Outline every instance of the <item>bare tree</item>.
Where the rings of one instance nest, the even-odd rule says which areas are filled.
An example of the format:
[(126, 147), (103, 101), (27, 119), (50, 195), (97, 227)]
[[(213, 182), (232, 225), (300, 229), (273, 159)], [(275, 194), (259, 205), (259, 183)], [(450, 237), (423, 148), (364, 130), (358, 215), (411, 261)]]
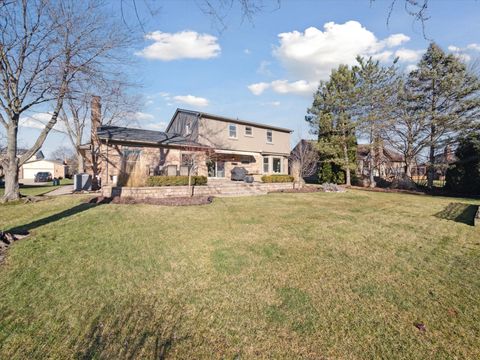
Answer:
[(411, 178), (413, 168), (417, 159), (421, 156), (428, 144), (429, 138), (427, 131), (427, 122), (423, 113), (416, 111), (415, 107), (410, 105), (411, 96), (403, 81), (398, 82), (398, 89), (396, 93), (395, 105), (392, 110), (385, 126), (381, 131), (381, 137), (395, 150), (399, 152), (403, 155), (404, 163), (404, 172), (407, 177)]
[[(77, 75), (81, 73), (92, 75), (104, 68), (107, 63), (111, 66), (113, 62), (112, 51), (128, 43), (128, 36), (122, 27), (116, 26), (105, 12), (101, 0), (89, 0), (85, 1), (65, 0), (59, 1), (14, 0), (0, 3), (0, 74), (2, 80), (0, 84), (0, 124), (5, 128), (7, 136), (7, 155), (3, 163), (5, 170), (5, 193), (2, 201), (19, 199), (18, 168), (41, 148), (46, 138), (57, 122), (66, 95), (71, 84), (75, 82)], [(38, 111), (49, 111), (50, 117), (32, 146), (21, 156), (17, 156), (19, 120), (21, 116), (33, 110)]]
[(59, 115), (62, 126), (59, 130), (67, 135), (71, 145), (75, 152), (77, 159), (77, 170), (80, 174), (85, 171), (85, 161), (84, 157), (85, 153), (80, 150), (90, 125), (91, 102), (92, 96), (100, 96), (102, 104), (101, 119), (101, 123), (105, 125), (125, 125), (135, 121), (135, 113), (139, 108), (139, 99), (135, 96), (127, 94), (127, 89), (131, 88), (132, 84), (126, 81), (115, 79), (103, 79), (84, 77), (82, 81), (78, 81), (70, 88), (65, 100), (65, 103)]
[(301, 139), (292, 151), (290, 155), (290, 159), (292, 172), (297, 179), (300, 187), (303, 187), (305, 178), (314, 175), (318, 170), (319, 156), (319, 152), (316, 145), (313, 141), (309, 140)]

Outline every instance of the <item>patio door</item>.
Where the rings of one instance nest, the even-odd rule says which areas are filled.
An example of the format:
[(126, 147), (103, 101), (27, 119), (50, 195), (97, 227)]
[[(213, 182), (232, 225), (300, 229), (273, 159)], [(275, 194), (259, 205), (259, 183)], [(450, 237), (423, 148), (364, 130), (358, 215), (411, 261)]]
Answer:
[(223, 161), (210, 161), (207, 163), (208, 173), (208, 177), (223, 178), (225, 177), (225, 162)]

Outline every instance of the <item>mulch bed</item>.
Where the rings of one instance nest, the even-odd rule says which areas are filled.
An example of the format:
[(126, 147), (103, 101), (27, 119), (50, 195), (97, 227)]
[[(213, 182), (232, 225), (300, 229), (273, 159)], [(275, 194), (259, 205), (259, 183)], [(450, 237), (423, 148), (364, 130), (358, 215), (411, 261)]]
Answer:
[(120, 204), (149, 204), (153, 205), (174, 206), (206, 205), (212, 203), (214, 197), (210, 196), (195, 196), (193, 197), (182, 197), (160, 198), (149, 198), (141, 199), (126, 197), (116, 197), (112, 198), (100, 197), (96, 197), (88, 201), (89, 203), (94, 204), (103, 204), (107, 203)]

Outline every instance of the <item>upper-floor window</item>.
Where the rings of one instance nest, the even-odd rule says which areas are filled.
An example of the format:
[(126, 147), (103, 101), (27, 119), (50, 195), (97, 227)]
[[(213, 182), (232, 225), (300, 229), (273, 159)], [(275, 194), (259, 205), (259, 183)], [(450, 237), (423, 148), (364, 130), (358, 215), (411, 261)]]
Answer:
[(271, 130), (267, 130), (266, 135), (267, 139), (267, 143), (273, 143), (273, 131)]
[(252, 127), (250, 126), (246, 126), (245, 129), (245, 136), (252, 136), (253, 132), (252, 131)]
[(232, 138), (237, 138), (237, 128), (236, 124), (229, 124), (229, 137)]
[(190, 135), (191, 131), (190, 125), (188, 122), (185, 126), (185, 134), (186, 136)]

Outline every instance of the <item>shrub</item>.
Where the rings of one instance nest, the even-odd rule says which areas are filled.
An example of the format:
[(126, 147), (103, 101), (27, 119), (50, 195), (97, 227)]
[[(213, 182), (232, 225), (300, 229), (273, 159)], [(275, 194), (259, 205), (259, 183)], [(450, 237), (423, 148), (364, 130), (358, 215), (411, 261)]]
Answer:
[[(184, 186), (188, 185), (188, 176), (151, 176), (147, 178), (146, 186)], [(197, 185), (195, 186), (203, 185), (207, 185), (207, 176), (191, 176), (191, 185)]]
[(277, 183), (292, 182), (294, 181), (294, 177), (289, 175), (265, 175), (260, 179), (265, 183)]
[(323, 162), (319, 170), (319, 181), (322, 183), (328, 183), (345, 184), (345, 174), (343, 170), (342, 170), (340, 166), (330, 162)]

